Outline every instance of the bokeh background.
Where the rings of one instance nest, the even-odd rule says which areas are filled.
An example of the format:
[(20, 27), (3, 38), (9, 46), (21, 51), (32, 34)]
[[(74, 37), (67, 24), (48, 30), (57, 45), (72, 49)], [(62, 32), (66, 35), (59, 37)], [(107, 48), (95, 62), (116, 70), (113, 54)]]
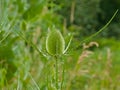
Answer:
[[(67, 45), (71, 34), (74, 35), (68, 51), (62, 57), (60, 62), (59, 60), (59, 69), (61, 73), (62, 67), (62, 62), (64, 62), (65, 73), (64, 78), (63, 90), (120, 90), (120, 30), (120, 0), (0, 0), (0, 90), (37, 90), (37, 84), (40, 90), (55, 90), (53, 82), (54, 82), (54, 60), (47, 53), (48, 60), (42, 57), (41, 52), (46, 53), (45, 42), (48, 31), (48, 29), (54, 27), (60, 31), (65, 39)], [(117, 14), (108, 27), (94, 37), (84, 42), (84, 40), (98, 31), (109, 21), (117, 9), (119, 10)], [(60, 72), (59, 79), (61, 76)]]

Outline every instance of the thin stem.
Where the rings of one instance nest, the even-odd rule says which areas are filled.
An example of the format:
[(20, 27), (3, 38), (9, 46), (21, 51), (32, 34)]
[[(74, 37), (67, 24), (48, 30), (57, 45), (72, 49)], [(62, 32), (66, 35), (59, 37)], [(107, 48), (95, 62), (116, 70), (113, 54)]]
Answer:
[(73, 50), (76, 49), (82, 45), (82, 43), (83, 43), (91, 39), (96, 36), (104, 30), (105, 30), (115, 17), (117, 15), (118, 11), (118, 9), (117, 9), (111, 18), (100, 30), (93, 34), (88, 37), (82, 41), (81, 42), (77, 47), (73, 48)]
[(18, 90), (20, 89), (20, 83), (19, 79), (20, 81), (20, 76), (18, 74), (18, 78), (17, 89)]
[(63, 89), (64, 77), (65, 71), (64, 60), (63, 61), (63, 65), (62, 63), (63, 68), (62, 75), (61, 87), (61, 90)]
[(56, 68), (55, 66), (56, 76), (56, 89), (58, 90), (59, 86), (58, 88), (58, 59), (56, 55), (55, 58), (55, 62)]
[(29, 75), (31, 79), (35, 85), (37, 89), (38, 90), (40, 90), (40, 88), (36, 82), (33, 78), (31, 74), (28, 72)]

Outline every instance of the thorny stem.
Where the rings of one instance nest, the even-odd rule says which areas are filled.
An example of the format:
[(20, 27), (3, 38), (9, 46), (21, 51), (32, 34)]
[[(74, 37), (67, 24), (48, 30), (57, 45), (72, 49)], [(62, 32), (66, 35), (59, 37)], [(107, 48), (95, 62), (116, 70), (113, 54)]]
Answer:
[(61, 90), (63, 90), (64, 76), (65, 72), (64, 59), (63, 61), (63, 65), (62, 63), (63, 68), (62, 75), (61, 87)]
[(58, 84), (58, 59), (56, 55), (55, 58), (55, 65), (56, 77), (56, 89), (58, 90), (59, 89)]

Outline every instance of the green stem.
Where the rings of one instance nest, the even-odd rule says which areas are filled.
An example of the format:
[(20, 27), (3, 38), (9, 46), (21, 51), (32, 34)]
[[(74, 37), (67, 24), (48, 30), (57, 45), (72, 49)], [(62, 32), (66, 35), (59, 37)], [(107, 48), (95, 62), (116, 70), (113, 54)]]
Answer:
[(58, 59), (56, 55), (55, 57), (55, 59), (56, 63), (55, 61), (56, 67), (55, 66), (56, 76), (56, 86), (57, 90), (58, 90), (59, 86), (58, 88)]
[(62, 77), (61, 86), (61, 90), (63, 89), (64, 77), (65, 71), (64, 60), (63, 62), (63, 66)]

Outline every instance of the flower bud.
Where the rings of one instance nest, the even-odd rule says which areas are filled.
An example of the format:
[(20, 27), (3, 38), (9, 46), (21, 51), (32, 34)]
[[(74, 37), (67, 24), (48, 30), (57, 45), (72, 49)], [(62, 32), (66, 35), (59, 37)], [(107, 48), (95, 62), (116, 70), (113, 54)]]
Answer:
[(57, 30), (53, 30), (49, 32), (46, 40), (46, 49), (49, 54), (54, 56), (63, 54), (65, 47), (65, 42), (63, 37), (61, 33), (59, 33), (61, 32)]

